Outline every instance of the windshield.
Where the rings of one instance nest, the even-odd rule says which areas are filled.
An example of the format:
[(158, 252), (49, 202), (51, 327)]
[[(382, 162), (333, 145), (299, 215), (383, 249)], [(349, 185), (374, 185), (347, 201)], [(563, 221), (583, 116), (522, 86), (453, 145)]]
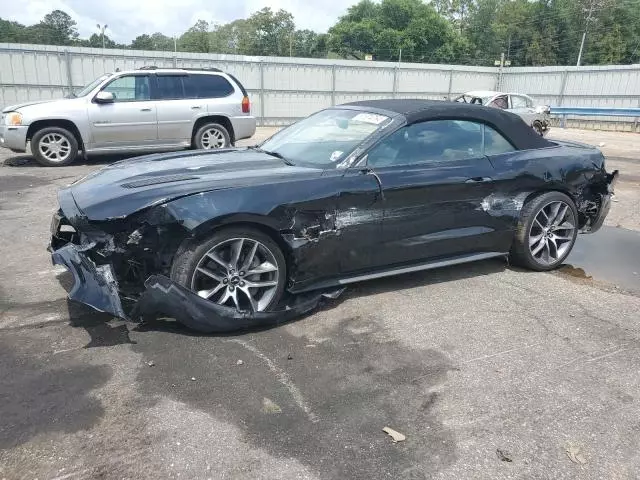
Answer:
[(83, 97), (87, 95), (101, 83), (112, 75), (113, 74), (105, 74), (98, 78), (93, 81), (84, 87), (83, 88), (82, 90), (78, 92), (74, 92), (76, 97)]
[(337, 165), (341, 162), (369, 137), (389, 123), (391, 119), (387, 116), (358, 110), (336, 109), (328, 109), (312, 115), (279, 132), (262, 144), (260, 148), (265, 151), (277, 154), (295, 164), (309, 164), (320, 167)]

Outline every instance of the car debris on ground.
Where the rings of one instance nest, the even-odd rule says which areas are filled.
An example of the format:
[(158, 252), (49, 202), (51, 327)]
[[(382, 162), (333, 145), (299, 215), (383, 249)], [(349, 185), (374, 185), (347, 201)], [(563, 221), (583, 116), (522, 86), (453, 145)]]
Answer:
[(389, 435), (394, 443), (396, 443), (401, 442), (406, 440), (406, 436), (403, 434), (389, 427), (385, 427), (384, 426), (383, 431)]

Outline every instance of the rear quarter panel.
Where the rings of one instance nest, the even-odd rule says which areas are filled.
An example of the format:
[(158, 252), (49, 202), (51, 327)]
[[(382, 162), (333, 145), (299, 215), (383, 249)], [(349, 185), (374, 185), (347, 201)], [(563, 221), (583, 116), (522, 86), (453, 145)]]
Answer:
[(530, 196), (547, 191), (559, 191), (569, 195), (580, 209), (581, 201), (591, 188), (596, 186), (605, 180), (604, 157), (597, 148), (575, 144), (558, 144), (551, 147), (532, 150), (525, 150), (489, 157), (495, 169), (495, 195), (500, 198), (507, 199), (512, 203), (515, 227), (522, 206)]

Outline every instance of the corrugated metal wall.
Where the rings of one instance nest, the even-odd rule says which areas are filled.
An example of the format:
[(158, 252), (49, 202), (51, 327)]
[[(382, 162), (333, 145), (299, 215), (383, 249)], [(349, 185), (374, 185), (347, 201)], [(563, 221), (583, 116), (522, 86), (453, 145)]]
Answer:
[[(617, 108), (640, 107), (640, 65), (623, 66), (551, 67), (517, 67), (506, 69), (502, 77), (502, 89), (507, 91), (526, 92), (539, 102), (553, 106), (580, 107), (602, 107)], [(625, 124), (637, 123), (637, 119), (633, 120), (627, 117), (579, 117), (569, 116), (567, 120), (574, 121), (570, 125), (581, 126), (585, 123), (597, 124), (603, 128), (607, 128), (606, 123)]]
[[(13, 44), (0, 44), (0, 107), (26, 101), (61, 97), (71, 89), (79, 89), (104, 73), (153, 65), (161, 67), (218, 67), (233, 74), (242, 81), (251, 94), (254, 114), (261, 119), (262, 124), (285, 124), (328, 106), (362, 99), (395, 97), (441, 99), (470, 90), (495, 89), (528, 93), (539, 102), (556, 106), (640, 107), (640, 66), (574, 67), (508, 67), (500, 76), (498, 68), (335, 60), (259, 57), (224, 55), (120, 50)], [(601, 118), (597, 121), (624, 121), (629, 119)]]
[(266, 58), (225, 55), (138, 51), (13, 44), (0, 44), (0, 107), (27, 101), (61, 97), (73, 89), (78, 90), (105, 72), (138, 68), (147, 65), (162, 67), (216, 67), (233, 74), (240, 79), (251, 94), (254, 114), (266, 125), (285, 124), (328, 106), (363, 99), (396, 97), (440, 99), (475, 88), (494, 89), (498, 77), (494, 68), (433, 65), (399, 64), (394, 63), (286, 58)]

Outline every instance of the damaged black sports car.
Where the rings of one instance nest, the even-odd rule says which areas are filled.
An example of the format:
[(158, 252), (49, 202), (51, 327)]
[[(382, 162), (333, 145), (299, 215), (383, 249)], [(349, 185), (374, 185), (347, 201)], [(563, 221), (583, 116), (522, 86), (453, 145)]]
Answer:
[(259, 146), (211, 151), (156, 154), (121, 161), (98, 170), (58, 192), (60, 208), (52, 219), (50, 249), (54, 263), (66, 266), (76, 279), (70, 298), (125, 319), (164, 314), (200, 330), (219, 331), (281, 321), (313, 308), (319, 298), (353, 282), (507, 255), (512, 262), (540, 272), (558, 267), (571, 251), (578, 233), (597, 232), (606, 217), (618, 172), (607, 173), (602, 152), (588, 145), (547, 140), (535, 134), (518, 116), (496, 109), (448, 102), (417, 100), (372, 100), (341, 105), (320, 111), (278, 132)]

